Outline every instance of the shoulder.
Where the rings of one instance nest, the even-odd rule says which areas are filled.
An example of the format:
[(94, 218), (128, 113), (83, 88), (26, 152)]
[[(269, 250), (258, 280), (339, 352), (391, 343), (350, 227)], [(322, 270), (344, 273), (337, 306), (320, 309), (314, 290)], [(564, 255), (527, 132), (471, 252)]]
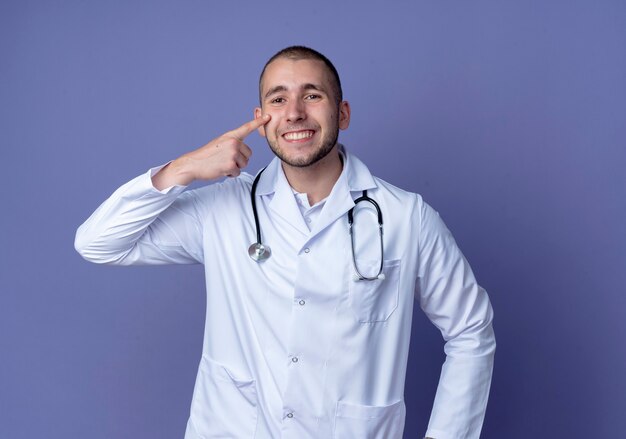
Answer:
[(378, 177), (374, 177), (377, 187), (370, 191), (372, 196), (380, 200), (380, 204), (384, 205), (386, 210), (393, 212), (394, 217), (400, 218), (402, 222), (407, 222), (423, 231), (432, 229), (433, 230), (441, 231), (445, 230), (445, 226), (442, 221), (438, 212), (429, 203), (425, 201), (421, 194), (409, 191), (398, 187)]
[(394, 205), (408, 209), (415, 209), (420, 212), (427, 205), (420, 194), (403, 189), (392, 184), (378, 177), (373, 176), (374, 180), (376, 184), (376, 188), (371, 191), (372, 193), (385, 199), (388, 204)]
[(361, 161), (356, 155), (347, 151), (343, 145), (341, 150), (348, 160), (349, 166), (348, 181), (352, 191), (359, 191), (363, 189), (368, 189), (368, 193), (373, 197), (379, 197), (384, 204), (388, 204), (391, 209), (397, 207), (412, 208), (423, 203), (422, 197), (418, 194), (400, 188), (372, 174), (366, 164)]

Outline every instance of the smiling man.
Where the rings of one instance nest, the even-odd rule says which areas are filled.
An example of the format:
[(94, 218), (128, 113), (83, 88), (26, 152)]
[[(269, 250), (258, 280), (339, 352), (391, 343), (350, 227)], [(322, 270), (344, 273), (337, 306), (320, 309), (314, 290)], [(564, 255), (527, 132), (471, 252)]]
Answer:
[[(261, 135), (265, 136), (271, 149), (286, 166), (306, 168), (325, 158), (337, 146), (338, 130), (348, 128), (350, 117), (350, 108), (348, 102), (342, 100), (341, 92), (333, 73), (320, 60), (310, 59), (293, 60), (288, 58), (278, 57), (270, 62), (263, 71), (260, 83), (261, 102), (262, 108), (255, 109), (255, 115), (258, 119), (265, 112), (275, 116), (274, 121), (259, 129)], [(298, 99), (291, 99), (294, 91)], [(340, 157), (334, 152), (335, 162)]]
[[(124, 264), (204, 263), (206, 275), (207, 305), (204, 344), (185, 438), (278, 438), (401, 439), (405, 420), (404, 390), (414, 299), (443, 335), (446, 356), (426, 436), (441, 439), (479, 438), (487, 402), (495, 349), (490, 302), (439, 216), (419, 195), (403, 191), (371, 175), (366, 166), (338, 141), (338, 133), (350, 126), (350, 105), (343, 99), (339, 75), (330, 61), (317, 51), (296, 45), (276, 53), (264, 67), (259, 84), (260, 107), (254, 110), (255, 119), (170, 162), (124, 184), (78, 229), (75, 246), (82, 256), (95, 263)], [(276, 158), (255, 176), (243, 172), (253, 151), (243, 142), (255, 129), (266, 139)], [(194, 180), (213, 180), (226, 176), (231, 178), (186, 192), (185, 187)]]

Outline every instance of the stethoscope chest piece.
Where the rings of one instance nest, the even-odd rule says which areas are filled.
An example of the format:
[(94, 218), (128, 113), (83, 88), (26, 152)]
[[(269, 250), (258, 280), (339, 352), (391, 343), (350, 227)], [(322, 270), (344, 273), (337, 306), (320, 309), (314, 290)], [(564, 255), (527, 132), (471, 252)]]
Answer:
[(248, 249), (248, 253), (251, 258), (255, 261), (260, 262), (267, 260), (271, 255), (271, 251), (270, 247), (257, 242), (250, 245)]

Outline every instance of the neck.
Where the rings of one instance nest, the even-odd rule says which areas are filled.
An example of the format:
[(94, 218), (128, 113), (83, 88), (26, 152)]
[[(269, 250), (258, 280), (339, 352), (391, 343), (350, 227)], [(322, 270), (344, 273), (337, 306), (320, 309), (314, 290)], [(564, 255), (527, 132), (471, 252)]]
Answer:
[(342, 160), (338, 150), (338, 146), (336, 144), (332, 151), (322, 159), (312, 165), (304, 167), (294, 167), (282, 162), (282, 167), (290, 186), (298, 192), (307, 194), (310, 206), (315, 204), (328, 196), (339, 177), (343, 168)]

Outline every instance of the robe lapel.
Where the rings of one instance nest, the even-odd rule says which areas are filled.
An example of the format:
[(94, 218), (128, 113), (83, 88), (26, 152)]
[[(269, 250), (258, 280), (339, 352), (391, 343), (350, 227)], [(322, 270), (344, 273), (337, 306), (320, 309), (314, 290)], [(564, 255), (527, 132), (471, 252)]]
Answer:
[(349, 209), (353, 207), (354, 203), (350, 189), (347, 184), (345, 176), (345, 173), (342, 173), (332, 190), (321, 211), (319, 216), (315, 222), (311, 233), (310, 238), (314, 237), (339, 218), (346, 215)]
[(282, 218), (296, 230), (306, 236), (310, 233), (307, 225), (306, 225), (298, 207), (292, 190), (282, 170), (279, 158), (274, 158), (264, 171), (257, 188), (257, 194), (266, 197), (271, 197), (269, 203), (269, 207), (272, 213)]
[(279, 177), (285, 179), (284, 184), (281, 183), (277, 185), (274, 195), (270, 203), (270, 207), (273, 212), (285, 220), (298, 231), (305, 235), (309, 235), (309, 230), (301, 213), (292, 190), (282, 173)]

